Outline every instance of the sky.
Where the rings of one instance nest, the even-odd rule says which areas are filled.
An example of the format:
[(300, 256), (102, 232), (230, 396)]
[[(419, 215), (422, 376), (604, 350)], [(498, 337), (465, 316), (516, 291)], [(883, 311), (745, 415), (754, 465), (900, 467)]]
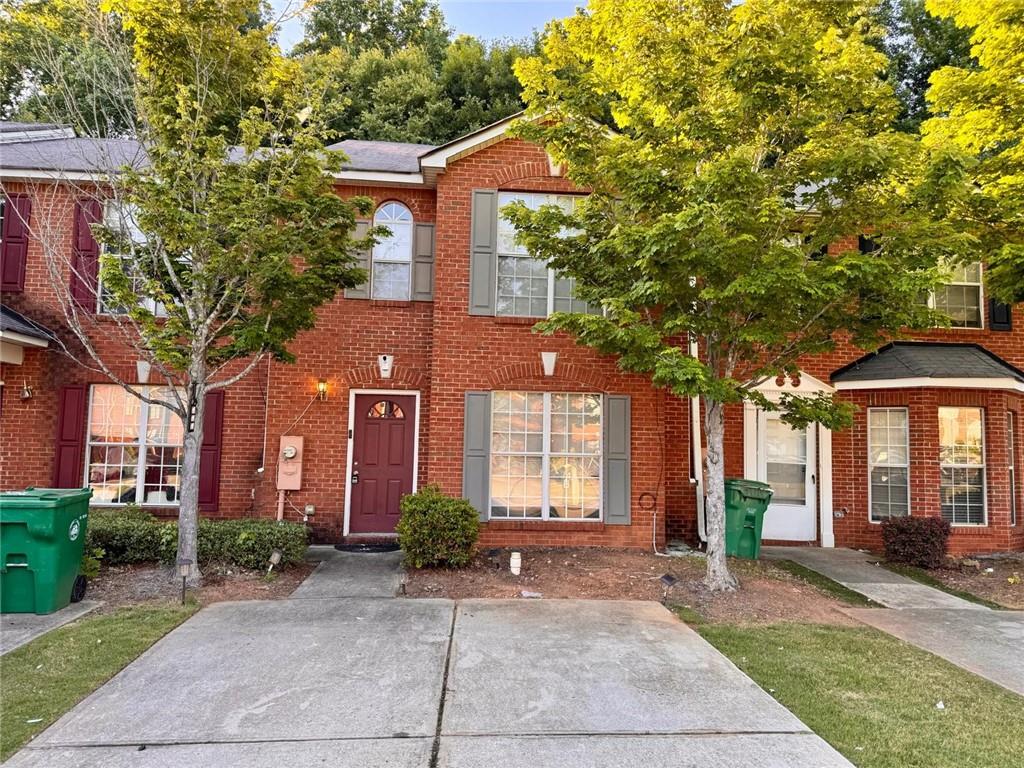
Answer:
[[(440, 5), (448, 24), (457, 34), (464, 33), (487, 39), (529, 37), (534, 29), (542, 29), (547, 21), (571, 15), (581, 0), (440, 0)], [(283, 22), (279, 39), (283, 49), (289, 50), (302, 36), (302, 20), (292, 17)], [(277, 13), (303, 6), (302, 0), (272, 0), (272, 5)]]

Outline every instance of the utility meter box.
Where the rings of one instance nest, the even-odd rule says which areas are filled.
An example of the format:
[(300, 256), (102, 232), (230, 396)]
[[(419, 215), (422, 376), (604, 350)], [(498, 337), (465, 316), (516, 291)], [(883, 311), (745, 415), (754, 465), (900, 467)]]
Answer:
[(296, 436), (282, 436), (280, 440), (280, 449), (278, 457), (277, 490), (296, 491), (301, 489), (303, 455), (304, 451), (304, 442), (302, 437)]

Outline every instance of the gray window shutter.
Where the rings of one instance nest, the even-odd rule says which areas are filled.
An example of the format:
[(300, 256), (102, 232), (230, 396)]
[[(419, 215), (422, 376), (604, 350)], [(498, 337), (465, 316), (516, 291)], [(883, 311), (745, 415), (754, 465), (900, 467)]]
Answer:
[(463, 484), (463, 497), (467, 499), (478, 512), (481, 521), (487, 521), (490, 506), (489, 485), (491, 398), (491, 392), (466, 392), (465, 401)]
[(435, 255), (434, 224), (415, 224), (412, 282), (412, 300), (417, 301), (433, 301), (433, 291)]
[(472, 194), (469, 305), (469, 315), (494, 315), (497, 277), (497, 202), (498, 198), (496, 190), (474, 190)]
[(631, 431), (630, 426), (630, 396), (608, 395), (604, 399), (604, 466), (603, 491), (604, 519), (607, 524), (629, 525), (631, 521), (631, 500), (630, 479), (631, 469), (630, 446)]
[[(368, 278), (367, 282), (353, 288), (349, 288), (344, 291), (345, 298), (350, 299), (369, 299), (369, 275), (371, 267), (371, 254), (369, 250), (361, 251), (356, 254), (357, 260), (356, 266), (366, 270)], [(366, 236), (370, 226), (369, 222), (361, 221), (357, 221), (353, 235), (353, 239), (361, 239)]]

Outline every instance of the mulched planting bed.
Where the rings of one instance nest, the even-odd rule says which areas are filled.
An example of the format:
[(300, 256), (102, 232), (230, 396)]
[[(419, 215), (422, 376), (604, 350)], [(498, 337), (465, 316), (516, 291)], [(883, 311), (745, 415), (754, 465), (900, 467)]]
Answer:
[(700, 556), (662, 557), (643, 551), (571, 548), (522, 548), (522, 572), (517, 577), (508, 570), (510, 550), (483, 550), (466, 569), (409, 569), (404, 580), (408, 597), (487, 598), (520, 598), (538, 595), (546, 599), (620, 599), (663, 600), (666, 591), (659, 578), (668, 572), (679, 580), (668, 592), (667, 603), (688, 607), (706, 620), (739, 624), (766, 624), (782, 621), (853, 625), (853, 621), (837, 609), (844, 604), (800, 579), (766, 562), (731, 560), (729, 565), (743, 587), (735, 593), (710, 594), (701, 583), (705, 572), (705, 560)]
[[(316, 563), (303, 563), (273, 573), (270, 579), (265, 579), (265, 571), (250, 571), (234, 567), (210, 566), (204, 569), (202, 586), (189, 590), (188, 595), (202, 605), (225, 601), (279, 599), (287, 597), (315, 569)], [(168, 567), (155, 564), (103, 567), (98, 577), (90, 581), (85, 599), (104, 601), (103, 611), (109, 611), (121, 606), (152, 602), (176, 601), (180, 599), (181, 582)]]
[(967, 559), (954, 568), (940, 568), (927, 573), (952, 588), (964, 591), (1011, 609), (1024, 610), (1024, 553), (1002, 557)]

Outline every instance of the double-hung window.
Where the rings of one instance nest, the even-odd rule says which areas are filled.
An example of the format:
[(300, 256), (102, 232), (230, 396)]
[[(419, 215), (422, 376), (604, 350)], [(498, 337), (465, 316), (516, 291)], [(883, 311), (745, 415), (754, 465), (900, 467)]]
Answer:
[(986, 494), (984, 440), (984, 409), (976, 407), (939, 407), (940, 478), (940, 496), (942, 517), (954, 525), (986, 525)]
[[(116, 384), (91, 386), (88, 426), (86, 483), (93, 491), (92, 504), (111, 505), (132, 503), (159, 506), (178, 505), (182, 466), (184, 433), (181, 420), (176, 413), (162, 406), (147, 404)], [(143, 394), (166, 400), (174, 395), (164, 388), (142, 387)]]
[[(117, 204), (109, 201), (104, 207), (104, 226), (111, 230), (121, 231), (130, 242), (143, 247), (147, 241), (146, 236), (138, 226), (136, 217), (137, 211), (133, 206)], [(119, 258), (123, 268), (128, 274), (134, 293), (140, 296), (138, 304), (159, 317), (166, 317), (167, 313), (165, 305), (157, 300), (143, 296), (144, 278), (139, 272), (133, 253), (117, 253), (104, 243), (101, 247), (103, 255), (110, 255)], [(127, 313), (128, 308), (116, 302), (108, 289), (104, 287), (101, 275), (97, 292), (99, 313), (111, 315)]]
[(390, 236), (382, 239), (373, 247), (370, 283), (371, 298), (381, 300), (409, 300), (412, 280), (413, 230), (414, 222), (410, 210), (403, 204), (396, 202), (387, 202), (378, 208), (373, 219), (374, 226), (385, 226), (390, 230)]
[[(516, 242), (516, 230), (511, 221), (499, 214), (497, 233), (497, 290), (495, 313), (500, 316), (545, 317), (554, 312), (567, 312), (600, 314), (600, 307), (592, 307), (575, 297), (575, 280), (557, 275), (545, 262), (532, 256), (524, 246)], [(565, 195), (537, 193), (501, 192), (498, 196), (499, 212), (505, 206), (518, 201), (534, 211), (545, 205), (557, 205), (567, 213), (572, 213), (581, 197), (577, 195)]]
[(982, 268), (979, 262), (953, 268), (951, 281), (937, 289), (930, 298), (930, 306), (950, 317), (952, 328), (983, 328), (983, 307)]
[(602, 398), (600, 394), (574, 393), (507, 392), (492, 393), (490, 481), (490, 518), (498, 519), (600, 520), (602, 512), (601, 486), (602, 476)]
[(868, 408), (869, 489), (870, 518), (872, 522), (880, 522), (893, 517), (909, 515), (909, 442), (908, 411), (904, 408)]

